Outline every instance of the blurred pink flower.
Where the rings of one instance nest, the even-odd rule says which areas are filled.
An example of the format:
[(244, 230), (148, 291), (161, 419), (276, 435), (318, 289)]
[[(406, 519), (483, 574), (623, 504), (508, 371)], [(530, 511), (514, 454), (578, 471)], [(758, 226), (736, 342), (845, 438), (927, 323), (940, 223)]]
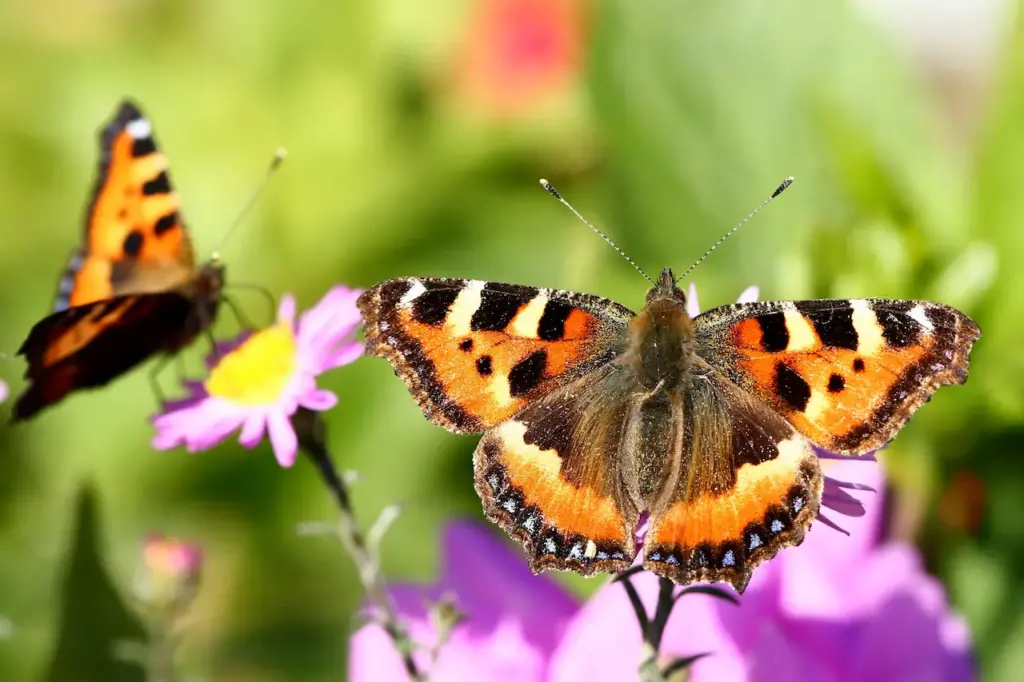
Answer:
[(290, 467), (296, 459), (297, 438), (290, 419), (300, 406), (317, 412), (329, 409), (337, 403), (335, 394), (317, 387), (316, 378), (325, 371), (354, 361), (363, 353), (363, 344), (353, 340), (360, 318), (355, 302), (361, 291), (336, 286), (296, 321), (296, 302), (291, 295), (284, 296), (279, 306), (276, 325), (252, 333), (246, 332), (233, 341), (219, 346), (217, 354), (209, 359), (210, 375), (204, 382), (186, 382), (189, 397), (166, 403), (162, 412), (152, 418), (157, 432), (152, 442), (154, 448), (164, 450), (184, 444), (192, 452), (207, 449), (220, 442), (237, 429), (242, 430), (238, 441), (247, 448), (254, 448), (267, 433), (280, 466)]
[(9, 395), (9, 387), (7, 383), (0, 379), (0, 403), (4, 403)]
[[(828, 531), (812, 531), (801, 546), (788, 549), (756, 571), (739, 607), (709, 596), (694, 594), (680, 599), (666, 629), (661, 652), (667, 658), (709, 653), (692, 665), (690, 682), (759, 682), (772, 679), (824, 682), (967, 682), (974, 679), (967, 628), (959, 617), (950, 612), (941, 585), (922, 570), (916, 550), (904, 543), (879, 543), (881, 499), (871, 495), (862, 516), (850, 522), (850, 538)], [(429, 648), (438, 637), (424, 604), (450, 594), (465, 616), (432, 666), (425, 649), (416, 658), (432, 679), (454, 682), (485, 680), (535, 682), (588, 682), (635, 679), (642, 651), (640, 630), (622, 585), (606, 584), (581, 608), (548, 577), (530, 575), (518, 551), (492, 537), (483, 527), (459, 521), (445, 531), (444, 569), (438, 584), (428, 587), (402, 586), (392, 588), (398, 611), (417, 642)], [(369, 624), (351, 638), (349, 679), (354, 682), (407, 680), (401, 662), (380, 626)], [(828, 464), (836, 475), (864, 487), (881, 487), (882, 481), (878, 465), (851, 461)], [(657, 578), (647, 572), (632, 578), (650, 614), (657, 598)]]
[(472, 105), (499, 113), (516, 113), (565, 87), (578, 74), (583, 59), (584, 23), (583, 0), (476, 0), (467, 27), (467, 43), (457, 62), (459, 66), (457, 85)]
[[(483, 525), (467, 522), (452, 522), (444, 531), (441, 577), (433, 586), (399, 585), (390, 588), (396, 607), (413, 640), (424, 647), (414, 658), (421, 669), (427, 671), (431, 680), (450, 682), (527, 682), (547, 679), (550, 659), (578, 606), (572, 597), (548, 578), (533, 575), (520, 555), (492, 535)], [(388, 682), (408, 679), (401, 661), (384, 631), (375, 623), (358, 630), (351, 639), (349, 659), (349, 679), (353, 682)], [(457, 609), (466, 617), (452, 631), (449, 639), (440, 650), (437, 660), (431, 664), (426, 649), (437, 643), (438, 631), (428, 613), (427, 602), (436, 602), (446, 596), (453, 598)]]
[(135, 595), (141, 603), (152, 609), (167, 613), (179, 612), (191, 602), (197, 592), (204, 559), (202, 549), (197, 545), (160, 534), (150, 534), (143, 543), (141, 563), (137, 573), (134, 588)]

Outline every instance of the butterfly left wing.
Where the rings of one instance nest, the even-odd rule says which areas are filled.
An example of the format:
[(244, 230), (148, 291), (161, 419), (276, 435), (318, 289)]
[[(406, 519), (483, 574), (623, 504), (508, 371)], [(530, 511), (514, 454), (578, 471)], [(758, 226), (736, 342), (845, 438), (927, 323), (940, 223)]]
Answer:
[(734, 382), (772, 407), (813, 443), (831, 452), (858, 455), (884, 446), (917, 410), (942, 385), (965, 383), (970, 351), (981, 332), (969, 317), (951, 307), (927, 301), (864, 299), (745, 303), (716, 308), (695, 318), (699, 356)]
[(165, 291), (184, 284), (195, 275), (196, 269), (191, 241), (180, 214), (178, 197), (171, 185), (167, 159), (158, 149), (150, 122), (134, 103), (123, 101), (110, 123), (101, 131), (99, 143), (100, 158), (95, 188), (87, 210), (83, 247), (72, 253), (60, 283), (54, 311), (130, 293)]
[(35, 325), (17, 353), (26, 357), (28, 365), (26, 376), (30, 384), (14, 405), (12, 420), (17, 421), (29, 418), (45, 407), (57, 402), (74, 390), (102, 386), (157, 353), (174, 351), (189, 342), (206, 322), (197, 312), (196, 300), (183, 291), (118, 297), (74, 307), (51, 315)]
[(485, 433), (474, 454), (475, 485), (487, 516), (523, 545), (530, 567), (535, 573), (547, 569), (572, 570), (585, 575), (628, 568), (636, 554), (635, 533), (639, 511), (624, 489), (619, 476), (619, 459), (631, 443), (626, 423), (635, 392), (632, 378), (621, 364), (612, 361), (556, 389), (526, 407), (515, 416)]
[(456, 433), (478, 433), (501, 423), (547, 393), (604, 364), (622, 352), (632, 312), (614, 302), (591, 295), (474, 280), (405, 277), (385, 281), (364, 292), (357, 303), (365, 324), (367, 354), (386, 358), (405, 382), (427, 418)]

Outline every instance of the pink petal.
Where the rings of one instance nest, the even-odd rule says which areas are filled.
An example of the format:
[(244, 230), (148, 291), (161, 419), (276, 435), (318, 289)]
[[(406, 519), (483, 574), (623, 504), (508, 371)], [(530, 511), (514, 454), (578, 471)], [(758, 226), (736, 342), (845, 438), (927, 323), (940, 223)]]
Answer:
[(254, 448), (262, 439), (266, 429), (266, 422), (263, 414), (253, 413), (247, 417), (243, 425), (239, 439), (239, 443), (248, 449)]
[(294, 464), (298, 448), (297, 436), (288, 418), (278, 410), (273, 410), (268, 413), (266, 418), (269, 436), (272, 447), (278, 462), (282, 467), (289, 468)]
[(324, 337), (348, 336), (360, 322), (361, 318), (355, 303), (362, 291), (351, 290), (341, 284), (333, 288), (312, 308), (308, 310), (301, 316), (299, 324), (300, 335), (309, 339), (313, 345), (322, 345), (326, 343)]
[(278, 321), (286, 323), (294, 327), (296, 312), (296, 301), (294, 296), (290, 294), (285, 294), (282, 298), (279, 305), (277, 316)]
[[(391, 640), (382, 628), (375, 624), (368, 624), (356, 631), (349, 641), (348, 679), (352, 682), (408, 682), (409, 678)], [(417, 656), (417, 663), (422, 663), (422, 658)]]
[(0, 403), (4, 402), (7, 398), (9, 394), (9, 387), (7, 383), (1, 380), (0, 381)]
[(229, 404), (217, 399), (206, 399), (185, 408), (168, 412), (153, 418), (153, 424), (157, 431), (152, 443), (154, 448), (165, 450), (185, 443), (190, 452), (208, 449), (222, 440), (242, 423), (244, 416)]
[(749, 303), (758, 301), (759, 289), (757, 286), (750, 286), (743, 291), (737, 299), (737, 303)]
[(338, 402), (337, 396), (331, 391), (321, 389), (317, 389), (301, 396), (298, 401), (299, 405), (308, 409), (316, 411), (324, 411), (333, 408)]
[(700, 310), (699, 303), (695, 284), (691, 281), (687, 295), (686, 306), (687, 314), (692, 318), (699, 316)]
[(363, 343), (356, 342), (352, 342), (330, 352), (318, 364), (321, 372), (348, 364), (361, 357), (364, 352), (365, 348)]

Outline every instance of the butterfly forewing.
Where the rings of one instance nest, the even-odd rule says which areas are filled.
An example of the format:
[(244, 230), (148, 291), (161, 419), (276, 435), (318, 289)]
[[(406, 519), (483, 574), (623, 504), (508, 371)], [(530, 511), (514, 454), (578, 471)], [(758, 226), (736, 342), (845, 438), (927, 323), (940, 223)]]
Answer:
[(559, 386), (604, 363), (621, 352), (631, 311), (600, 297), (522, 286), (469, 280), (429, 278), (399, 278), (380, 283), (363, 294), (357, 303), (365, 321), (368, 354), (387, 358), (412, 392), (427, 418), (454, 432), (477, 433), (509, 419), (531, 402)]
[(981, 333), (971, 319), (953, 308), (932, 302), (861, 299), (749, 303), (716, 308), (695, 319), (700, 355), (739, 386), (754, 394), (789, 420), (804, 435), (821, 447), (837, 453), (860, 454), (883, 446), (903, 426), (917, 408), (941, 386), (966, 381), (970, 349)]

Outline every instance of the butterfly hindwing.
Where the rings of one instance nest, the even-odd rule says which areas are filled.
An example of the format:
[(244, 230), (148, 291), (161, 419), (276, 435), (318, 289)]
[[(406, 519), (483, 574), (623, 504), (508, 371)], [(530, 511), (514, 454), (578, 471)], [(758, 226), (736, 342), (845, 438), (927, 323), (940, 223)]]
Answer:
[(873, 299), (823, 300), (735, 304), (712, 310), (696, 318), (698, 354), (739, 386), (756, 396), (788, 419), (797, 430), (818, 446), (837, 453), (859, 454), (876, 449), (888, 442), (913, 414), (941, 385), (961, 384), (966, 380), (970, 348), (980, 333), (974, 322), (960, 311), (934, 302)]
[(58, 311), (121, 294), (160, 291), (185, 283), (194, 275), (195, 267), (192, 245), (179, 211), (179, 200), (171, 185), (167, 159), (158, 149), (150, 122), (133, 103), (126, 101), (121, 104), (112, 121), (100, 132), (100, 158), (95, 189), (87, 210), (83, 245), (70, 257), (60, 284), (54, 310)]
[(699, 360), (680, 406), (670, 412), (670, 421), (682, 424), (681, 446), (669, 450), (669, 458), (678, 463), (678, 475), (668, 483), (664, 497), (652, 507), (645, 543), (645, 568), (682, 584), (700, 581), (726, 581), (742, 592), (755, 566), (775, 555), (782, 548), (800, 543), (819, 510), (823, 481), (816, 456), (809, 442), (779, 415), (726, 380), (718, 371)]
[(542, 395), (594, 368), (621, 352), (631, 311), (617, 304), (595, 296), (474, 280), (427, 278), (397, 278), (379, 284), (361, 295), (358, 305), (364, 319), (368, 354), (386, 358), (405, 382), (427, 417), (453, 432), (478, 433), (507, 420)]
[(529, 564), (535, 572), (550, 568), (574, 570), (583, 574), (626, 569), (636, 555), (634, 535), (638, 511), (625, 494), (618, 478), (624, 424), (632, 391), (619, 366), (605, 365), (551, 392), (484, 435), (474, 455), (476, 489), (482, 500), (486, 515), (524, 546)]
[(15, 404), (13, 415), (14, 420), (27, 419), (43, 408), (60, 400), (73, 390), (102, 386), (157, 353), (175, 351), (194, 337), (201, 322), (196, 316), (194, 301), (176, 292), (118, 297), (71, 308), (49, 316), (35, 326), (19, 350), (29, 364), (25, 375), (31, 383)]

